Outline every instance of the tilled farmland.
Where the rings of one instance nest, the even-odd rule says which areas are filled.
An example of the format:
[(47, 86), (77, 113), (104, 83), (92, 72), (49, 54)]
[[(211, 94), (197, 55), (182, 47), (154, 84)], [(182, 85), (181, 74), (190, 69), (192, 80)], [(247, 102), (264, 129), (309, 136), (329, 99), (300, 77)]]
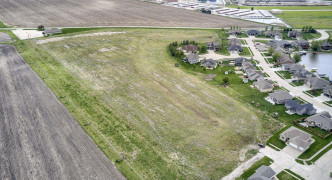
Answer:
[(122, 175), (85, 132), (64, 106), (18, 53), (14, 47), (9, 45), (0, 45), (0, 179), (125, 179)]
[(174, 8), (136, 0), (55, 0), (0, 0), (0, 20), (10, 25), (22, 27), (36, 27), (41, 24), (50, 27), (69, 27), (92, 26), (151, 26), (174, 27), (198, 27), (213, 28), (228, 27), (234, 25), (245, 27), (265, 26), (257, 23), (212, 15), (205, 14), (198, 12)]

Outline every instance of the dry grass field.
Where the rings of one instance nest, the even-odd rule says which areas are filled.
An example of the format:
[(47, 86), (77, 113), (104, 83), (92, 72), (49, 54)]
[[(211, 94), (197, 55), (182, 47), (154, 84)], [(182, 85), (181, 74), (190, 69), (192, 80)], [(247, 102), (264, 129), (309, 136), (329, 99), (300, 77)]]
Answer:
[[(168, 54), (167, 46), (170, 42), (188, 39), (202, 42), (215, 40), (219, 37), (216, 31), (210, 30), (120, 29), (107, 29), (116, 33), (123, 30), (124, 34), (120, 34), (85, 37), (73, 37), (54, 42), (38, 45), (35, 40), (19, 42), (16, 43), (18, 50), (39, 76), (44, 77), (44, 81), (68, 108), (85, 130), (112, 161), (116, 161), (116, 165), (128, 179), (137, 179), (138, 175), (123, 162), (122, 157), (140, 174), (143, 179), (219, 179), (232, 171), (239, 163), (239, 153), (246, 145), (257, 142), (257, 138), (262, 132), (262, 123), (256, 114), (243, 104), (230, 96), (233, 91), (229, 88), (229, 94), (225, 94), (217, 88), (203, 81), (203, 74), (187, 72), (183, 69), (174, 67), (174, 59)], [(115, 153), (105, 139), (109, 141), (119, 154)], [(89, 120), (96, 129), (85, 122)]]
[(0, 0), (0, 20), (10, 25), (22, 27), (36, 27), (41, 24), (47, 27), (68, 27), (91, 26), (151, 26), (174, 27), (199, 27), (212, 28), (229, 27), (233, 25), (239, 25), (242, 27), (261, 27), (261, 24), (223, 17), (204, 14), (197, 12), (168, 7), (146, 2), (136, 0), (54, 0)]
[(109, 179), (125, 179), (124, 177), (84, 131), (66, 108), (17, 52), (13, 46), (9, 45), (0, 44), (0, 148), (0, 179)]

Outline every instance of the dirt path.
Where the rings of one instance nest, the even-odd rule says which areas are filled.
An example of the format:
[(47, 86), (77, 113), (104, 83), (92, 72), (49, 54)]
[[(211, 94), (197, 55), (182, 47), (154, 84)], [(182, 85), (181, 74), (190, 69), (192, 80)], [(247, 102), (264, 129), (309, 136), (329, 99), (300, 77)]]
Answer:
[(125, 179), (121, 173), (115, 167), (84, 131), (66, 108), (43, 82), (18, 53), (15, 48), (9, 45), (0, 45), (0, 134), (0, 179)]

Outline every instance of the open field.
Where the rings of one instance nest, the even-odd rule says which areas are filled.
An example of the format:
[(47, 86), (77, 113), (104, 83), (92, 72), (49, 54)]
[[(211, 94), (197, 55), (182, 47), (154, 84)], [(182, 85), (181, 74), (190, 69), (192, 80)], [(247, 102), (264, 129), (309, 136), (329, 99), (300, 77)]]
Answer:
[(326, 28), (328, 29), (332, 29), (332, 11), (321, 12), (317, 11), (295, 11), (291, 12), (285, 12), (282, 14), (276, 15), (281, 18), (294, 28), (301, 28), (304, 26), (311, 26), (316, 29), (322, 29)]
[(22, 58), (13, 46), (1, 44), (0, 47), (0, 97), (1, 101), (0, 106), (0, 160), (1, 164), (0, 173), (0, 179), (109, 179), (125, 179), (122, 175), (85, 132), (65, 107)]
[[(214, 30), (175, 30), (153, 29), (125, 29), (115, 28), (106, 30), (116, 32), (122, 31), (126, 34), (108, 35), (70, 38), (60, 41), (47, 43), (39, 45), (33, 40), (14, 43), (22, 55), (37, 73), (42, 77), (48, 77), (43, 80), (70, 110), (85, 130), (112, 161), (118, 160), (119, 156), (104, 142), (103, 137), (110, 141), (115, 149), (132, 165), (143, 178), (152, 179), (179, 179), (206, 178), (219, 179), (232, 171), (239, 163), (239, 151), (247, 145), (258, 141), (260, 134), (269, 135), (262, 128), (262, 120), (251, 110), (238, 101), (202, 80), (205, 73), (194, 72), (181, 66), (178, 68), (174, 67), (175, 60), (169, 54), (167, 50), (168, 44), (174, 41), (191, 40), (202, 42), (218, 40), (218, 32)], [(137, 175), (121, 162), (116, 164), (126, 177), (137, 180)], [(233, 84), (241, 79), (234, 74), (230, 79)], [(96, 129), (86, 124), (85, 117), (90, 120)], [(227, 93), (237, 93), (233, 90), (228, 88)], [(266, 121), (273, 126), (278, 127), (270, 121)]]
[(228, 27), (241, 24), (241, 27), (259, 27), (264, 26), (261, 24), (213, 15), (209, 15), (198, 12), (174, 8), (136, 0), (86, 0), (28, 0), (0, 0), (0, 20), (12, 26), (27, 27), (36, 27), (41, 24), (47, 27), (70, 27), (93, 26), (151, 26), (174, 27), (190, 27), (213, 28)]
[[(254, 6), (254, 9), (257, 10), (269, 10), (273, 9), (288, 10), (332, 10), (332, 6)], [(251, 9), (252, 6), (241, 6), (231, 5), (227, 5), (227, 7), (230, 7), (235, 8), (240, 7), (240, 9)]]

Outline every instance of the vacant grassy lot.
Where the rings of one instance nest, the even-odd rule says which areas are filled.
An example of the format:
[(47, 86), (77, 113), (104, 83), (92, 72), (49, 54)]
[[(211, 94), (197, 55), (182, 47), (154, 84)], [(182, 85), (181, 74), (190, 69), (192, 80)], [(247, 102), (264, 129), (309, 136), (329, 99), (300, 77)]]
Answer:
[(295, 28), (301, 28), (304, 26), (311, 26), (318, 29), (319, 28), (323, 29), (324, 28), (331, 29), (332, 27), (332, 11), (326, 11), (322, 12), (318, 11), (292, 11), (294, 12), (288, 11), (290, 12), (284, 12), (283, 14), (277, 15), (279, 17), (286, 21), (288, 24)]
[[(255, 6), (254, 9), (259, 10), (269, 10), (273, 9), (288, 10), (332, 10), (332, 6)], [(243, 6), (227, 5), (227, 7), (231, 7), (235, 8), (240, 7), (240, 9), (251, 9), (252, 6)]]
[[(115, 162), (124, 175), (130, 179), (137, 179), (137, 175), (120, 159), (124, 158), (145, 179), (179, 179), (206, 178), (219, 179), (232, 171), (238, 164), (239, 150), (249, 144), (270, 136), (270, 129), (262, 130), (263, 122), (265, 127), (278, 128), (274, 122), (268, 118), (261, 119), (251, 108), (234, 99), (231, 94), (238, 96), (238, 92), (231, 88), (217, 88), (203, 81), (203, 75), (209, 71), (198, 72), (180, 64), (180, 68), (174, 67), (175, 60), (168, 54), (167, 45), (172, 42), (186, 39), (201, 42), (219, 40), (217, 31), (207, 30), (121, 29), (110, 29), (107, 31), (123, 31), (127, 33), (108, 36), (83, 37), (67, 39), (62, 41), (38, 45), (33, 41), (26, 41), (16, 42), (19, 51), (31, 66), (69, 109), (85, 130), (110, 159)], [(241, 80), (238, 75), (232, 74), (230, 78), (231, 83), (240, 84)], [(106, 138), (111, 143), (113, 148), (119, 152), (120, 156), (114, 152), (110, 146), (104, 142)], [(86, 123), (87, 118), (97, 129)], [(222, 81), (221, 75), (215, 79)], [(225, 69), (213, 70), (223, 72)]]

